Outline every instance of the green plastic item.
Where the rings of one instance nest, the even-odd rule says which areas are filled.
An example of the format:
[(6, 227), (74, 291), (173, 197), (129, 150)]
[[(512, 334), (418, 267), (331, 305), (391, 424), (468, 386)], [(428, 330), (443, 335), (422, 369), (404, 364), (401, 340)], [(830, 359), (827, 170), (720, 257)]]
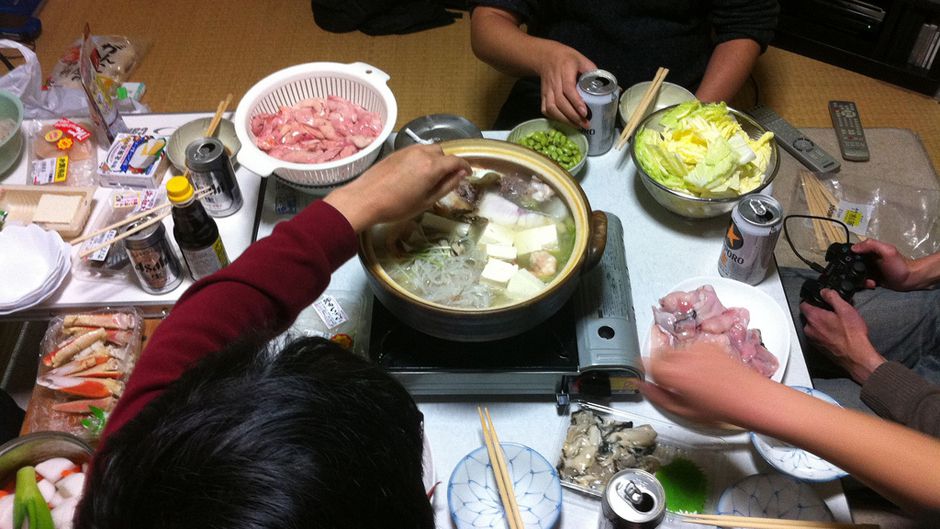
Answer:
[(678, 513), (703, 513), (707, 491), (707, 478), (703, 471), (693, 462), (685, 458), (680, 457), (661, 467), (655, 475), (662, 485), (666, 496), (666, 506), (668, 511)]

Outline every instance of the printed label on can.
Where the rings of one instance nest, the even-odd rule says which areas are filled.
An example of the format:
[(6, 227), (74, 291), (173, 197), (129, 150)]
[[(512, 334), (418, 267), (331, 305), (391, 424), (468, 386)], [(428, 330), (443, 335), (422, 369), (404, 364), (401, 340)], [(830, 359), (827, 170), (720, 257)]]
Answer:
[(330, 295), (324, 295), (314, 303), (313, 307), (316, 312), (328, 329), (333, 329), (346, 322), (349, 318), (335, 297)]
[(224, 191), (217, 178), (211, 173), (198, 173), (192, 172), (192, 178), (196, 188), (200, 191), (207, 189), (211, 192), (201, 200), (207, 212), (213, 213), (226, 211), (232, 207), (234, 203), (234, 197), (227, 195)]
[(140, 280), (144, 283), (155, 293), (162, 293), (171, 290), (177, 286), (180, 278), (178, 269), (175, 262), (175, 258), (167, 254), (169, 250), (165, 243), (146, 248), (138, 249), (127, 249), (135, 270)]

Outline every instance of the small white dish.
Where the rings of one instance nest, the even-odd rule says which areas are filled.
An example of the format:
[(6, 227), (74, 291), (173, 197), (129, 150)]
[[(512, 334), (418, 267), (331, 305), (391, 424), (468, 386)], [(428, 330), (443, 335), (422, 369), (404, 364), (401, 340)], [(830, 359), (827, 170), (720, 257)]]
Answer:
[[(508, 527), (489, 457), (485, 445), (475, 450), (463, 458), (454, 469), (448, 485), (448, 502), (452, 519), (457, 529), (504, 529)], [(561, 485), (555, 468), (539, 453), (524, 445), (513, 443), (501, 443), (509, 472), (512, 477), (514, 490), (522, 520), (527, 529), (549, 529), (557, 523), (560, 515), (562, 503)]]
[[(765, 435), (751, 432), (751, 441), (759, 454), (772, 466), (778, 471), (804, 481), (817, 482), (824, 482), (842, 478), (849, 474), (845, 471), (829, 462), (807, 451)], [(815, 389), (801, 386), (793, 386), (793, 388), (837, 406), (840, 406), (832, 397)]]
[(781, 474), (772, 473), (751, 475), (736, 483), (724, 491), (718, 501), (717, 514), (726, 515), (812, 521), (832, 521), (833, 517), (825, 503), (814, 490), (807, 484)]
[[(766, 293), (748, 284), (718, 276), (703, 276), (683, 280), (662, 295), (678, 291), (691, 291), (707, 284), (712, 286), (721, 304), (727, 308), (738, 307), (746, 308), (750, 314), (749, 329), (760, 329), (762, 341), (769, 352), (777, 358), (779, 366), (771, 379), (780, 383), (785, 372), (790, 350), (790, 317), (778, 303)], [(648, 358), (650, 354), (650, 331), (654, 324), (651, 311), (646, 339), (641, 342), (641, 356)]]
[(70, 248), (57, 232), (44, 230), (33, 224), (25, 226), (7, 226), (0, 234), (0, 277), (17, 279), (0, 282), (0, 315), (5, 315), (31, 307), (43, 301), (57, 289), (68, 275), (71, 265), (69, 257)]

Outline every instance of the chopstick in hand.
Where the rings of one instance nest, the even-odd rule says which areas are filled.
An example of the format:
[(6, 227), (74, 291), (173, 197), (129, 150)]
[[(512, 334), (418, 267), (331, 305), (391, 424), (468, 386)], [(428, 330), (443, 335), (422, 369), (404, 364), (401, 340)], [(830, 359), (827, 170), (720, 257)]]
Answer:
[(686, 523), (705, 525), (715, 525), (723, 527), (736, 527), (748, 529), (794, 529), (798, 528), (815, 529), (880, 529), (879, 524), (859, 524), (832, 522), (791, 520), (785, 519), (748, 517), (729, 515), (682, 514), (682, 521)]
[(508, 471), (503, 453), (491, 418), (488, 409), (485, 412), (487, 416), (484, 420), (484, 413), (478, 406), (478, 412), (480, 419), (488, 454), (494, 474), (507, 521), (510, 529), (526, 529), (522, 521), (514, 492), (512, 478)]
[(653, 102), (658, 96), (661, 85), (669, 71), (667, 68), (659, 67), (652, 81), (625, 126), (616, 145), (616, 149), (619, 150), (625, 145), (636, 128), (645, 116), (647, 110)]

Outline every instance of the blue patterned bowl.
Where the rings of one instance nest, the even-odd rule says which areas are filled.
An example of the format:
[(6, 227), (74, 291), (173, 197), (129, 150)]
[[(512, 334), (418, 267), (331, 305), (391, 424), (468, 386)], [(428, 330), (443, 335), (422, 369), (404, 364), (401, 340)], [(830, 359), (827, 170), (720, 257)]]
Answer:
[(833, 517), (825, 503), (814, 490), (807, 484), (781, 474), (772, 473), (751, 475), (734, 484), (723, 492), (717, 504), (717, 514), (726, 515), (812, 521), (832, 521)]
[[(779, 471), (804, 481), (815, 482), (824, 482), (842, 478), (848, 475), (844, 470), (821, 458), (812, 453), (765, 435), (751, 432), (750, 436), (752, 443), (759, 454), (772, 466)], [(793, 386), (793, 388), (837, 406), (840, 406), (832, 397), (815, 389), (801, 386)]]
[[(454, 469), (448, 485), (448, 502), (452, 518), (458, 529), (504, 529), (508, 527), (489, 457), (485, 446), (475, 450), (463, 458)], [(555, 468), (539, 453), (524, 445), (513, 443), (501, 443), (509, 472), (512, 477), (515, 495), (525, 527), (531, 529), (549, 529), (557, 523), (560, 515), (562, 503), (561, 485)]]

